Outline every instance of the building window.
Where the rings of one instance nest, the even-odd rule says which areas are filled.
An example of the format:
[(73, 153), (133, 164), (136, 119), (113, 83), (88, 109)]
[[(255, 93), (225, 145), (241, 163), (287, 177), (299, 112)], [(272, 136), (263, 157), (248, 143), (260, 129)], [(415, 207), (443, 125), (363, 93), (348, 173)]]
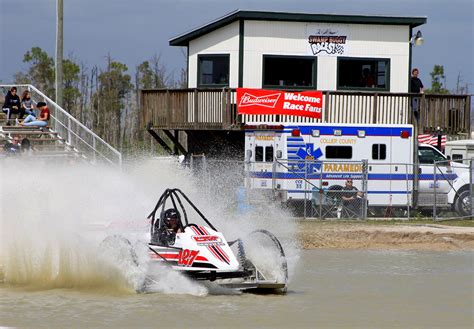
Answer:
[(351, 159), (352, 157), (352, 147), (350, 146), (326, 146), (326, 159)]
[(372, 147), (372, 159), (375, 160), (385, 160), (386, 158), (386, 145), (384, 144), (373, 144)]
[(198, 55), (198, 87), (224, 87), (229, 86), (229, 69), (230, 55)]
[(262, 87), (272, 89), (278, 88), (283, 89), (316, 89), (316, 57), (300, 56), (287, 56), (265, 55), (263, 57), (263, 70)]
[(352, 58), (338, 58), (338, 83), (337, 90), (372, 90), (389, 91), (390, 59)]

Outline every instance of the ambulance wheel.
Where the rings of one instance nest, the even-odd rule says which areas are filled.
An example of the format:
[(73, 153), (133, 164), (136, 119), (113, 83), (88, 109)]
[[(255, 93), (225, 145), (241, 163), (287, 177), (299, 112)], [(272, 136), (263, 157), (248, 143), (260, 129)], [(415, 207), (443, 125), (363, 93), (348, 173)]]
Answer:
[(469, 216), (471, 211), (471, 197), (468, 188), (460, 193), (456, 200), (454, 208), (455, 208), (456, 213), (460, 216)]

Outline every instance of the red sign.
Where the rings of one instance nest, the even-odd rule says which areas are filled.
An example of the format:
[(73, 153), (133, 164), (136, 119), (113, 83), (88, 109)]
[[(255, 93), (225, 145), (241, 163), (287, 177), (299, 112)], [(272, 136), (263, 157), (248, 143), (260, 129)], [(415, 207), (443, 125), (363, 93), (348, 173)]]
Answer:
[(291, 115), (317, 118), (321, 118), (322, 104), (322, 91), (296, 92), (258, 89), (238, 88), (237, 90), (238, 114), (265, 115)]

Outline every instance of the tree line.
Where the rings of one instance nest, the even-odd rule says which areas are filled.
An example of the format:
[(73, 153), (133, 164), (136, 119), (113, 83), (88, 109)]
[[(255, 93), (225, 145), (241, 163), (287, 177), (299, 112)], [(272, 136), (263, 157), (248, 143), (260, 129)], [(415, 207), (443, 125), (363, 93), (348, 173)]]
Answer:
[[(139, 98), (139, 90), (151, 88), (186, 88), (186, 71), (182, 69), (177, 80), (166, 68), (162, 62), (160, 55), (156, 54), (136, 66), (134, 77), (130, 74), (127, 65), (113, 59), (109, 54), (102, 66), (95, 65), (89, 68), (83, 63), (72, 57), (63, 60), (63, 108), (106, 141), (123, 152), (128, 153), (139, 151), (160, 151), (159, 147), (144, 130), (139, 124), (140, 109)], [(28, 64), (26, 71), (17, 72), (14, 76), (15, 84), (32, 84), (53, 100), (55, 95), (55, 67), (53, 58), (39, 47), (33, 47), (24, 54), (23, 62)]]

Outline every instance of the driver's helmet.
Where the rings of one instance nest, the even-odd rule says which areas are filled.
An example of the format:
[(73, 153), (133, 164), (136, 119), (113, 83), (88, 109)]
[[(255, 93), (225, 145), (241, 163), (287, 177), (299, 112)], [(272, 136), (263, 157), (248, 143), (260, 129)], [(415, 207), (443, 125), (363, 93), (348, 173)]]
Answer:
[(178, 226), (179, 228), (180, 222), (180, 216), (178, 212), (174, 208), (170, 208), (165, 211), (162, 217), (164, 225), (165, 223), (166, 228), (171, 229), (174, 227), (172, 226)]

